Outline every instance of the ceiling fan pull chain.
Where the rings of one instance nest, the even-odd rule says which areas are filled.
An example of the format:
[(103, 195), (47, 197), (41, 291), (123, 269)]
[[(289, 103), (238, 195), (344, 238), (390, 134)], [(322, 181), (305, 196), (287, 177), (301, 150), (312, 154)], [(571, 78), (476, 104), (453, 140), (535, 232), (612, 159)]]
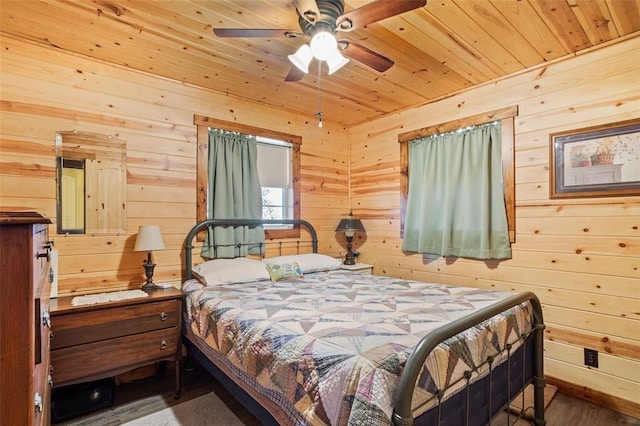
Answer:
[(318, 87), (318, 112), (315, 114), (317, 115), (319, 120), (318, 125), (319, 129), (323, 127), (323, 114), (322, 110), (321, 91), (321, 67), (322, 61), (317, 61), (318, 63), (318, 83), (317, 81)]

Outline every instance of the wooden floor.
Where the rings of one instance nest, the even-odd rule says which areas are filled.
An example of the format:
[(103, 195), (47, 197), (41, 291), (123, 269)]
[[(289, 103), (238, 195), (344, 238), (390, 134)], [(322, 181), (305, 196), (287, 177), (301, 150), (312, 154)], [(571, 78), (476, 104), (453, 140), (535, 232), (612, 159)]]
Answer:
[[(256, 426), (262, 423), (247, 411), (219, 384), (201, 367), (196, 365), (195, 371), (183, 372), (181, 399), (174, 400), (174, 375), (171, 371), (117, 387), (115, 406), (58, 424), (65, 426), (115, 426), (213, 391), (240, 419), (245, 425)], [(558, 392), (547, 408), (545, 415), (548, 426), (598, 426), (629, 425), (640, 426), (640, 420), (619, 413)], [(508, 419), (506, 413), (502, 413), (490, 425), (495, 426), (511, 425), (516, 426), (523, 426), (531, 424), (523, 419), (514, 424), (514, 416)], [(213, 419), (211, 425), (217, 425)]]

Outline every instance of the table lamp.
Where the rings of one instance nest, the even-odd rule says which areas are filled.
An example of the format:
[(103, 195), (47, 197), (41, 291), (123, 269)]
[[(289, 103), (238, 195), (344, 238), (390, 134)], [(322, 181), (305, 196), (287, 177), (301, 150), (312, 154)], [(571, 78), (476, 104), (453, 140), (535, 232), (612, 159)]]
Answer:
[(352, 243), (354, 236), (356, 232), (366, 232), (360, 220), (353, 217), (352, 211), (350, 211), (348, 217), (341, 220), (338, 225), (335, 231), (338, 232), (344, 232), (346, 237), (347, 245), (347, 252), (345, 258), (343, 262), (344, 265), (355, 265), (355, 258), (354, 254), (352, 250)]
[(158, 225), (147, 225), (145, 226), (139, 226), (134, 251), (147, 251), (148, 255), (147, 260), (142, 263), (144, 267), (147, 280), (142, 286), (142, 290), (149, 290), (157, 288), (152, 279), (155, 265), (152, 260), (152, 251), (164, 249), (164, 244)]

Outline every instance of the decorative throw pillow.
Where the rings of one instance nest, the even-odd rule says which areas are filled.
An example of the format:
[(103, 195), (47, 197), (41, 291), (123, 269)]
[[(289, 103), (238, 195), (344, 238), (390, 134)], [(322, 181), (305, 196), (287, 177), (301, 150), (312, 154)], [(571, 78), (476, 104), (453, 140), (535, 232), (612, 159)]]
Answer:
[(271, 279), (273, 282), (281, 280), (290, 279), (299, 279), (304, 277), (298, 263), (294, 262), (293, 263), (271, 264), (267, 264), (266, 267)]

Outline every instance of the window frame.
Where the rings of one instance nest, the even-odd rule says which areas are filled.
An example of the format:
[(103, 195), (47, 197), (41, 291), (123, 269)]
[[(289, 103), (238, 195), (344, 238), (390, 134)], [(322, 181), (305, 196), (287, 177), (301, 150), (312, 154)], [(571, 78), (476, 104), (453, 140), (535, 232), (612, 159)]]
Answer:
[[(293, 210), (293, 219), (300, 220), (300, 149), (303, 137), (273, 130), (221, 120), (200, 115), (194, 115), (194, 123), (197, 127), (196, 196), (196, 218), (198, 223), (207, 219), (208, 189), (208, 154), (209, 128), (214, 128), (284, 141), (292, 144), (292, 168)], [(301, 233), (298, 225), (291, 229), (265, 229), (265, 239), (299, 238)]]
[(502, 132), (502, 165), (504, 194), (510, 243), (515, 243), (516, 230), (515, 225), (515, 132), (514, 116), (518, 116), (518, 106), (515, 105), (496, 110), (438, 124), (415, 130), (398, 134), (398, 142), (400, 146), (400, 187), (401, 191), (400, 222), (400, 229), (401, 239), (404, 235), (404, 229), (408, 190), (409, 172), (408, 143), (414, 140), (452, 131), (465, 127), (480, 125), (500, 120)]

